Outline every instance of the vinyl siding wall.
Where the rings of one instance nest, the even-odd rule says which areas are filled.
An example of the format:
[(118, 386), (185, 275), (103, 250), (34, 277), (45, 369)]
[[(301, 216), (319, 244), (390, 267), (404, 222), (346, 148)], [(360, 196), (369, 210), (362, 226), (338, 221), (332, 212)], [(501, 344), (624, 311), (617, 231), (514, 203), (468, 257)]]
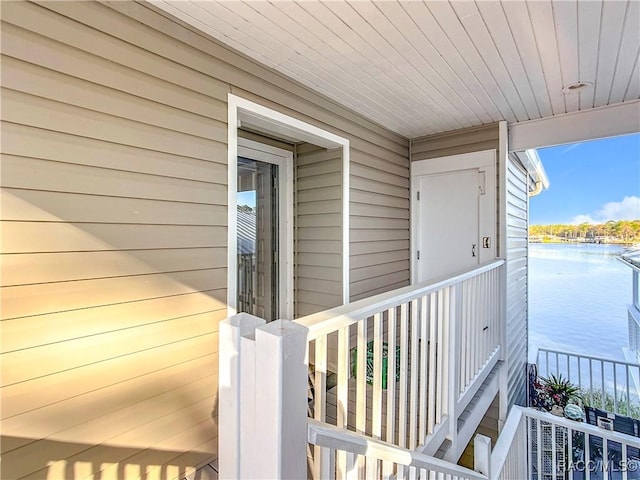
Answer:
[(306, 143), (296, 146), (295, 167), (295, 246), (294, 273), (295, 283), (294, 308), (296, 317), (307, 315), (343, 304), (342, 256), (342, 149), (329, 150)]
[(2, 2), (2, 13), (2, 408), (2, 478), (85, 478), (102, 470), (103, 478), (136, 478), (149, 474), (171, 479), (216, 456), (217, 324), (226, 316), (227, 160), (227, 93), (242, 95), (348, 138), (351, 143), (351, 294), (353, 299), (409, 283), (408, 142), (165, 17), (146, 5), (128, 2), (62, 2), (42, 3)]
[(507, 262), (506, 266), (507, 280), (507, 310), (506, 314), (507, 330), (507, 357), (508, 405), (518, 404), (524, 406), (526, 399), (526, 367), (528, 352), (528, 331), (527, 300), (528, 278), (528, 175), (520, 163), (509, 159), (507, 166), (507, 204), (506, 208), (507, 220)]
[(447, 156), (474, 152), (493, 149), (499, 150), (499, 136), (498, 123), (469, 128), (417, 138), (412, 140), (411, 145), (411, 161), (416, 161)]
[(384, 155), (382, 150), (372, 151), (365, 144), (355, 141), (351, 145), (350, 184), (350, 291), (352, 301), (408, 285), (410, 281), (409, 248), (409, 203), (409, 165), (401, 155)]

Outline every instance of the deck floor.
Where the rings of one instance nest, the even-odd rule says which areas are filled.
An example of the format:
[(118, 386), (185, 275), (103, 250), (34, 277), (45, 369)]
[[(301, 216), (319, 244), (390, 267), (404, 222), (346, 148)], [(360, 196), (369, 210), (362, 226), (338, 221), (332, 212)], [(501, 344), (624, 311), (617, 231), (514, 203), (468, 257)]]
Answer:
[(216, 460), (202, 467), (201, 467), (191, 474), (180, 480), (218, 480), (218, 461)]

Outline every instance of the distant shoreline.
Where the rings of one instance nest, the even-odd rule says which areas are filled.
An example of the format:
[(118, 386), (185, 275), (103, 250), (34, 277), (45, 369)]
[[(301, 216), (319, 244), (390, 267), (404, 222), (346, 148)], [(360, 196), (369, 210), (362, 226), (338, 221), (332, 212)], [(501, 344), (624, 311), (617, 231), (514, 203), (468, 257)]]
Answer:
[(545, 225), (533, 224), (528, 226), (528, 238), (530, 243), (556, 243), (593, 244), (634, 245), (640, 243), (640, 219), (634, 220), (611, 220), (598, 224), (583, 223), (579, 224), (555, 224)]
[(631, 240), (616, 239), (600, 240), (596, 240), (580, 238), (539, 238), (539, 236), (529, 236), (528, 239), (529, 243), (542, 244), (576, 244), (599, 245), (609, 245), (630, 246), (635, 245), (639, 242)]

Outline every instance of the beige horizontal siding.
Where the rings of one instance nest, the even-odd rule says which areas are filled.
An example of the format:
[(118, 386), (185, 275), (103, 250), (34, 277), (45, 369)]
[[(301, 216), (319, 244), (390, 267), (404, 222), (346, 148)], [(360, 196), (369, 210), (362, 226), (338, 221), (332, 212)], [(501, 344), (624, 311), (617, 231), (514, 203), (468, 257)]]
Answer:
[[(95, 2), (51, 3), (6, 2), (2, 6), (2, 286), (2, 478), (64, 478), (77, 469), (79, 474), (134, 478), (155, 472), (169, 479), (217, 455), (217, 324), (226, 316), (227, 170), (227, 93), (233, 92), (348, 138), (351, 146), (351, 238), (352, 297), (408, 284), (408, 141), (239, 55), (142, 4), (131, 2), (100, 4)], [(341, 303), (341, 161), (325, 150), (299, 159), (297, 187), (297, 313), (303, 315)], [(291, 150), (293, 146), (246, 131), (240, 135)]]
[(2, 186), (6, 187), (34, 189), (61, 192), (92, 194), (130, 198), (141, 198), (181, 202), (226, 205), (226, 188), (224, 184), (178, 179), (169, 177), (135, 173), (66, 163), (59, 161), (41, 160), (4, 154)]
[[(7, 187), (1, 192), (3, 205), (8, 210), (4, 220), (24, 221), (55, 222), (61, 220), (61, 214), (68, 223), (120, 223), (157, 225), (162, 224), (169, 225), (226, 226), (227, 216), (220, 211), (210, 214), (211, 206), (205, 203), (179, 202), (163, 199), (147, 199), (78, 193), (56, 192)], [(38, 204), (47, 205), (47, 210), (35, 210), (29, 206)]]
[(479, 151), (499, 148), (498, 141), (499, 136), (498, 127), (498, 123), (462, 129), (454, 131), (412, 139), (411, 146), (411, 160), (415, 161)]
[(171, 225), (97, 224), (88, 223), (38, 222), (6, 221), (0, 225), (3, 230), (2, 247), (3, 254), (26, 253), (105, 251), (174, 248), (226, 247), (225, 233), (226, 227)]
[[(237, 132), (238, 137), (275, 147), (292, 152), (294, 149), (294, 145), (283, 141), (268, 137), (259, 133), (250, 131), (240, 128)], [(226, 108), (225, 110), (225, 116), (226, 114)]]
[(224, 142), (226, 138), (226, 127), (222, 122), (218, 122), (209, 139), (172, 130), (86, 109), (80, 107), (3, 88), (2, 91), (3, 105), (5, 112), (3, 116), (4, 121), (37, 127), (42, 129), (58, 131), (84, 137), (90, 137), (115, 143), (171, 153), (202, 159), (207, 159), (211, 142)]
[(127, 277), (98, 279), (68, 282), (60, 282), (4, 287), (4, 302), (2, 311), (5, 320), (27, 316), (41, 315), (49, 313), (133, 301), (143, 298), (156, 298), (183, 294), (195, 291), (222, 289), (227, 284), (223, 269), (200, 269), (184, 272), (166, 272), (147, 275), (139, 275)]
[(115, 251), (41, 253), (31, 258), (37, 259), (32, 268), (26, 269), (20, 268), (24, 263), (24, 258), (19, 254), (5, 256), (2, 265), (2, 275), (12, 283), (4, 281), (2, 286), (15, 286), (70, 281), (86, 280), (98, 278), (116, 278), (137, 275), (153, 274), (158, 271), (171, 272), (198, 270), (204, 265), (221, 269), (227, 265), (222, 259), (218, 265), (211, 263), (211, 257), (215, 252), (215, 248), (193, 248), (191, 249), (174, 249), (142, 250), (126, 253)]
[[(52, 425), (60, 432), (64, 431), (73, 421), (75, 401), (87, 400), (86, 408), (94, 407), (95, 418), (102, 416), (104, 408), (111, 408), (111, 403), (118, 401), (109, 389), (117, 385), (126, 383), (133, 399), (143, 394), (151, 397), (162, 394), (168, 387), (179, 388), (180, 382), (170, 378), (172, 368), (200, 359), (207, 360), (206, 369), (217, 368), (217, 332), (195, 337), (189, 342), (179, 342), (169, 343), (155, 348), (134, 352), (128, 355), (116, 357), (97, 363), (89, 364), (76, 369), (73, 376), (62, 372), (3, 387), (3, 414), (6, 419), (23, 414), (25, 423), (29, 423), (36, 410), (49, 405), (57, 405), (58, 411), (67, 413), (52, 421)], [(95, 391), (101, 391), (105, 395), (100, 403), (90, 402), (83, 396)], [(206, 354), (194, 355), (192, 349), (202, 351), (206, 348)], [(31, 434), (38, 432), (38, 424), (33, 423)], [(160, 388), (157, 382), (170, 382)], [(39, 438), (31, 436), (30, 443)], [(162, 371), (162, 376), (157, 375), (157, 371)], [(53, 435), (57, 432), (50, 432), (48, 436)], [(4, 443), (2, 447), (6, 452)]]
[[(154, 175), (180, 179), (199, 181), (208, 180), (213, 182), (226, 183), (226, 146), (218, 143), (210, 145), (211, 151), (210, 159), (197, 159), (124, 145), (21, 125), (7, 123), (3, 125), (3, 152), (15, 156), (44, 160), (61, 161), (59, 152), (64, 151), (64, 163), (106, 168), (112, 170)], [(175, 165), (181, 166), (178, 170)]]
[[(223, 293), (213, 290), (203, 292), (182, 294), (103, 306), (91, 307), (48, 314), (47, 321), (43, 322), (39, 316), (23, 317), (18, 320), (6, 321), (2, 326), (2, 351), (7, 354), (13, 351), (31, 348), (38, 345), (44, 345), (116, 331), (142, 327), (146, 325), (167, 322), (196, 315), (205, 315), (213, 309), (218, 308), (218, 316), (226, 313), (219, 307), (219, 303), (212, 300), (212, 296), (218, 296)], [(186, 316), (185, 312), (197, 312)], [(65, 265), (64, 261), (60, 261), (60, 265)]]
[[(295, 230), (294, 293), (294, 317), (301, 317), (343, 304), (342, 258), (342, 151), (338, 149), (329, 150), (307, 143), (297, 145), (295, 152), (295, 213), (294, 226)], [(304, 194), (313, 191), (313, 196)]]
[(3, 61), (7, 72), (3, 77), (3, 87), (24, 94), (37, 95), (47, 99), (104, 113), (117, 117), (130, 119), (143, 124), (154, 125), (170, 130), (204, 138), (212, 138), (221, 128), (221, 124), (226, 123), (226, 110), (224, 101), (219, 101), (210, 106), (208, 116), (193, 113), (177, 107), (165, 105), (156, 98), (142, 98), (137, 95), (123, 92), (103, 85), (80, 79), (20, 60), (8, 57)]
[[(106, 469), (110, 462), (124, 466), (134, 456), (154, 446), (157, 464), (167, 464), (193, 450), (199, 463), (214, 457), (217, 433), (210, 414), (216, 403), (217, 365), (217, 322), (226, 315), (226, 88), (213, 90), (203, 80), (197, 93), (188, 79), (202, 75), (184, 68), (181, 85), (166, 80), (173, 64), (159, 59), (126, 65), (100, 55), (135, 49), (109, 35), (101, 34), (34, 4), (3, 5), (2, 48), (3, 89), (2, 230), (2, 368), (3, 478), (54, 477), (56, 461), (76, 466), (84, 462)], [(100, 45), (120, 46), (114, 50), (98, 52)], [(127, 445), (110, 450), (103, 445)], [(143, 65), (163, 67), (144, 71)], [(83, 42), (81, 32), (92, 41)]]
[[(409, 176), (408, 163), (402, 164), (372, 160), (357, 149), (352, 154), (351, 181), (351, 233), (350, 260), (351, 299), (356, 300), (404, 286), (410, 283), (409, 257), (407, 253), (409, 249)], [(371, 185), (372, 179), (376, 186)]]

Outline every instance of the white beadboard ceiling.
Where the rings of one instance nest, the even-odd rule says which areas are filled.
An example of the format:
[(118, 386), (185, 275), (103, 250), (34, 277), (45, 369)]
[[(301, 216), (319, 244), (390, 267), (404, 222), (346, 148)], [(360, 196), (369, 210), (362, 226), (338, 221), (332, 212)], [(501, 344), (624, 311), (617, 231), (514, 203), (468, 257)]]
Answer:
[[(422, 1), (193, 1), (153, 0), (153, 4), (231, 47), (405, 137), (414, 137), (504, 120), (514, 123), (634, 100), (640, 98), (640, 1), (592, 0)], [(590, 82), (593, 86), (578, 93), (562, 94), (563, 87), (577, 82)]]

